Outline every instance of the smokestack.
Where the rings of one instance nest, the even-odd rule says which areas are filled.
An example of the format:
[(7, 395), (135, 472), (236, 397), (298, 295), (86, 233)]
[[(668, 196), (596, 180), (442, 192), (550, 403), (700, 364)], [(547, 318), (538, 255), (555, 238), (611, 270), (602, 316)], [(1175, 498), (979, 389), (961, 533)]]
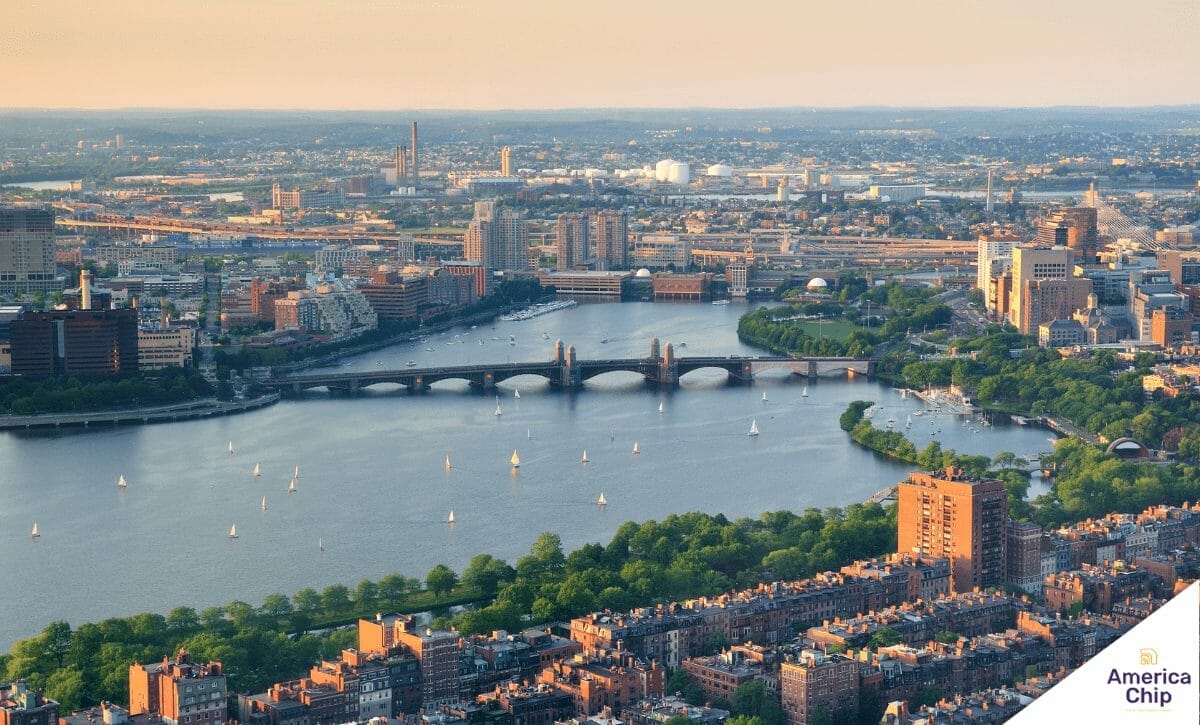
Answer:
[(993, 199), (992, 186), (993, 170), (989, 168), (987, 178), (986, 201), (986, 214), (990, 217), (993, 212)]
[(411, 163), (412, 185), (415, 188), (419, 186), (419, 167), (418, 144), (418, 129), (417, 124), (414, 120), (411, 125)]
[(91, 290), (91, 271), (85, 268), (80, 271), (80, 284), (81, 290), (80, 305), (80, 309), (89, 311), (92, 307)]

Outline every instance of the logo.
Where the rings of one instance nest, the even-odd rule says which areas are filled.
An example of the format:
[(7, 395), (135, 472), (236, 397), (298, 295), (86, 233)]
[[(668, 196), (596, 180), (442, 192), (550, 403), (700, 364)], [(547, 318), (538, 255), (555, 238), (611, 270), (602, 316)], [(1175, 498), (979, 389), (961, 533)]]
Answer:
[[(1120, 671), (1114, 667), (1109, 674), (1106, 684), (1127, 686), (1124, 693), (1125, 699), (1129, 704), (1152, 705), (1167, 707), (1174, 698), (1167, 686), (1191, 684), (1191, 673), (1170, 671), (1165, 668), (1159, 671)], [(1158, 666), (1158, 652), (1152, 648), (1139, 648), (1138, 653), (1138, 664), (1144, 667)]]
[(1146, 666), (1158, 665), (1158, 653), (1152, 648), (1141, 648), (1139, 651), (1139, 664)]

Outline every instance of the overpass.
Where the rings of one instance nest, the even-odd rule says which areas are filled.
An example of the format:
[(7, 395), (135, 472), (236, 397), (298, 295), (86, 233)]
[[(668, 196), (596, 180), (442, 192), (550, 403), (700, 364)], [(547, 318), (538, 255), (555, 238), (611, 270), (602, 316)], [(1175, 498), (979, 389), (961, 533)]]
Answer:
[(696, 370), (708, 368), (725, 370), (732, 381), (749, 383), (757, 372), (773, 369), (784, 369), (795, 375), (811, 378), (839, 375), (874, 375), (875, 360), (839, 357), (727, 356), (703, 356), (676, 358), (671, 343), (661, 346), (657, 337), (651, 341), (649, 355), (643, 358), (580, 360), (576, 356), (574, 347), (556, 341), (551, 359), (539, 362), (489, 363), (427, 368), (290, 375), (268, 381), (266, 385), (281, 391), (299, 392), (307, 389), (323, 387), (332, 390), (351, 392), (374, 385), (386, 383), (405, 386), (411, 393), (425, 391), (434, 383), (445, 380), (465, 380), (475, 389), (487, 391), (505, 380), (522, 375), (533, 375), (546, 378), (553, 387), (578, 390), (588, 379), (611, 372), (630, 372), (642, 375), (649, 382), (664, 386), (677, 386), (680, 377)]

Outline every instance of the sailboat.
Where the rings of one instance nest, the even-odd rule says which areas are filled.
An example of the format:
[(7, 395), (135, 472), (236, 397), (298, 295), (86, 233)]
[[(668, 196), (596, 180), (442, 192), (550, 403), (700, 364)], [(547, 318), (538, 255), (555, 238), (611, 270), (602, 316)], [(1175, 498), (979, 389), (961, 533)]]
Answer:
[(901, 395), (902, 399), (906, 399), (907, 397), (907, 389), (901, 389)]
[(324, 549), (323, 538), (319, 538), (319, 549), (320, 551), (324, 551)]
[(502, 411), (499, 402), (498, 397), (495, 411), (494, 416), (498, 417), (502, 416)]
[(907, 429), (911, 428), (912, 424), (912, 417), (910, 413), (906, 421), (905, 428)]
[(761, 397), (762, 402), (768, 402), (768, 397), (766, 392), (764, 391), (762, 394), (762, 399)]
[(256, 478), (260, 477), (260, 464), (256, 463), (252, 472), (252, 476)]
[(635, 455), (639, 454), (639, 450), (638, 443), (635, 441), (632, 448), (632, 454)]
[(805, 384), (802, 390), (802, 397), (808, 397), (808, 386), (809, 385)]
[(514, 392), (514, 398), (518, 400), (519, 400), (521, 396), (520, 397), (519, 389), (515, 389)]
[(510, 462), (513, 468), (515, 469), (520, 467), (520, 462), (517, 450), (515, 448), (511, 457)]
[(455, 518), (453, 510), (450, 510), (447, 521), (448, 524), (452, 524), (455, 523)]
[(119, 476), (117, 484), (118, 488), (122, 489), (126, 488), (127, 484), (123, 474)]
[(582, 461), (580, 462), (585, 464), (589, 461), (586, 449), (585, 448), (582, 454), (581, 460)]
[(532, 438), (531, 429), (527, 429), (527, 440), (532, 440)]
[(297, 489), (296, 486), (296, 480), (297, 479), (293, 478), (290, 483), (288, 489), (289, 493), (295, 493)]
[(238, 539), (239, 537), (236, 531), (236, 524), (232, 525), (228, 535), (229, 539)]
[(227, 449), (229, 454), (232, 455), (234, 451), (233, 445), (231, 439), (228, 443)]
[(444, 467), (446, 471), (451, 471), (452, 467), (450, 456), (446, 454), (444, 462)]
[(31, 538), (36, 540), (40, 535), (38, 529), (38, 524), (35, 522), (33, 525), (31, 533)]
[(294, 471), (294, 478), (298, 480), (300, 477), (299, 467), (300, 466), (296, 465)]
[(662, 415), (665, 411), (664, 403), (660, 402), (660, 404), (658, 408), (658, 412)]
[(261, 503), (261, 507), (260, 507), (262, 511), (266, 511), (267, 509), (267, 503), (265, 495), (264, 497), (263, 495)]
[(747, 435), (751, 437), (757, 436), (759, 435), (759, 431), (757, 427), (756, 419), (754, 419)]
[(601, 492), (599, 497), (597, 501), (597, 505), (601, 507), (606, 506), (607, 502), (605, 496), (603, 492)]

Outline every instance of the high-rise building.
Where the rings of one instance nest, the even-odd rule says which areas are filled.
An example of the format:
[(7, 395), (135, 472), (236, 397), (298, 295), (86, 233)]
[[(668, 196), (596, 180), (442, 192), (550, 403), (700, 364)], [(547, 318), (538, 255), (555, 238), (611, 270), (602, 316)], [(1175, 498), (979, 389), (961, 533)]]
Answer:
[(1151, 311), (1151, 340), (1165, 348), (1176, 349), (1182, 344), (1190, 343), (1192, 339), (1192, 331), (1194, 320), (1192, 313), (1176, 307), (1160, 307)]
[(1072, 207), (1062, 209), (1056, 212), (1038, 226), (1036, 240), (1041, 245), (1067, 247), (1074, 251), (1076, 259), (1083, 263), (1095, 262), (1099, 247), (1099, 236), (1097, 222), (1097, 209), (1087, 207)]
[(818, 716), (829, 718), (839, 713), (852, 714), (857, 710), (859, 698), (859, 664), (853, 659), (840, 655), (827, 655), (821, 651), (804, 649), (795, 660), (782, 663), (780, 667), (780, 695), (787, 725), (803, 725), (818, 721)]
[(420, 182), (420, 175), (418, 149), (418, 129), (417, 124), (414, 120), (411, 124), (410, 154), (411, 152), (411, 186), (415, 189), (419, 188)]
[(420, 665), (422, 705), (426, 708), (459, 699), (459, 680), (460, 639), (457, 633), (417, 626), (410, 615), (379, 615), (374, 619), (360, 619), (358, 623), (359, 650), (365, 653), (389, 654), (402, 645), (414, 654)]
[(623, 269), (627, 267), (628, 251), (628, 216), (624, 211), (606, 210), (597, 213), (593, 218), (595, 246), (595, 254), (599, 268), (605, 270), (612, 268)]
[(1065, 279), (1039, 279), (1027, 281), (1021, 294), (1021, 303), (1019, 331), (1025, 334), (1037, 335), (1039, 325), (1056, 320), (1069, 320), (1077, 310), (1085, 309), (1088, 303), (1088, 298), (1093, 292), (1092, 280), (1085, 277), (1073, 277)]
[(563, 213), (557, 219), (555, 229), (556, 241), (557, 271), (566, 271), (585, 261), (589, 256), (589, 226), (587, 217), (579, 213)]
[(130, 715), (146, 714), (157, 715), (168, 725), (202, 724), (207, 725), (223, 725), (227, 719), (227, 684), (222, 664), (218, 662), (203, 664), (193, 663), (189, 654), (181, 649), (174, 660), (164, 657), (161, 663), (142, 665), (135, 663), (129, 667)]
[(61, 290), (63, 286), (57, 279), (55, 265), (54, 211), (51, 207), (25, 206), (7, 206), (0, 206), (0, 295), (10, 295), (40, 293), (50, 293)]
[(1043, 532), (1041, 527), (1032, 523), (1009, 520), (1006, 525), (1006, 583), (1037, 595), (1041, 590), (1041, 543)]
[(495, 222), (496, 234), (496, 256), (497, 268), (508, 270), (528, 270), (532, 268), (529, 250), (529, 241), (528, 224), (520, 213), (509, 210), (499, 212)]
[(924, 556), (945, 557), (951, 562), (951, 589), (956, 593), (970, 592), (976, 587), (1004, 585), (1006, 573), (1006, 553), (1007, 493), (1002, 481), (968, 475), (962, 469), (951, 467), (942, 472), (914, 473), (898, 486), (898, 549), (900, 553), (916, 553)]
[(501, 149), (501, 175), (506, 177), (512, 175), (511, 162), (511, 147), (506, 146)]
[[(988, 234), (981, 234), (978, 239), (977, 252), (977, 273), (976, 288), (982, 291), (986, 299), (990, 281), (1012, 265), (1012, 250), (1021, 242), (1020, 237), (1008, 231), (998, 231)], [(987, 312), (994, 312), (993, 308), (989, 307)]]
[(72, 377), (113, 376), (138, 373), (138, 315), (136, 309), (102, 310), (77, 309), (42, 312), (28, 312), (10, 324), (12, 348), (12, 374), (30, 377)]
[(1013, 325), (1026, 334), (1031, 329), (1036, 331), (1037, 323), (1030, 325), (1024, 324), (1022, 316), (1024, 310), (1023, 297), (1027, 283), (1033, 280), (1050, 279), (1068, 279), (1073, 275), (1074, 255), (1072, 250), (1062, 246), (1050, 248), (1039, 245), (1021, 245), (1012, 248), (1012, 285), (1009, 291), (1010, 297), (1008, 307), (1009, 320)]

